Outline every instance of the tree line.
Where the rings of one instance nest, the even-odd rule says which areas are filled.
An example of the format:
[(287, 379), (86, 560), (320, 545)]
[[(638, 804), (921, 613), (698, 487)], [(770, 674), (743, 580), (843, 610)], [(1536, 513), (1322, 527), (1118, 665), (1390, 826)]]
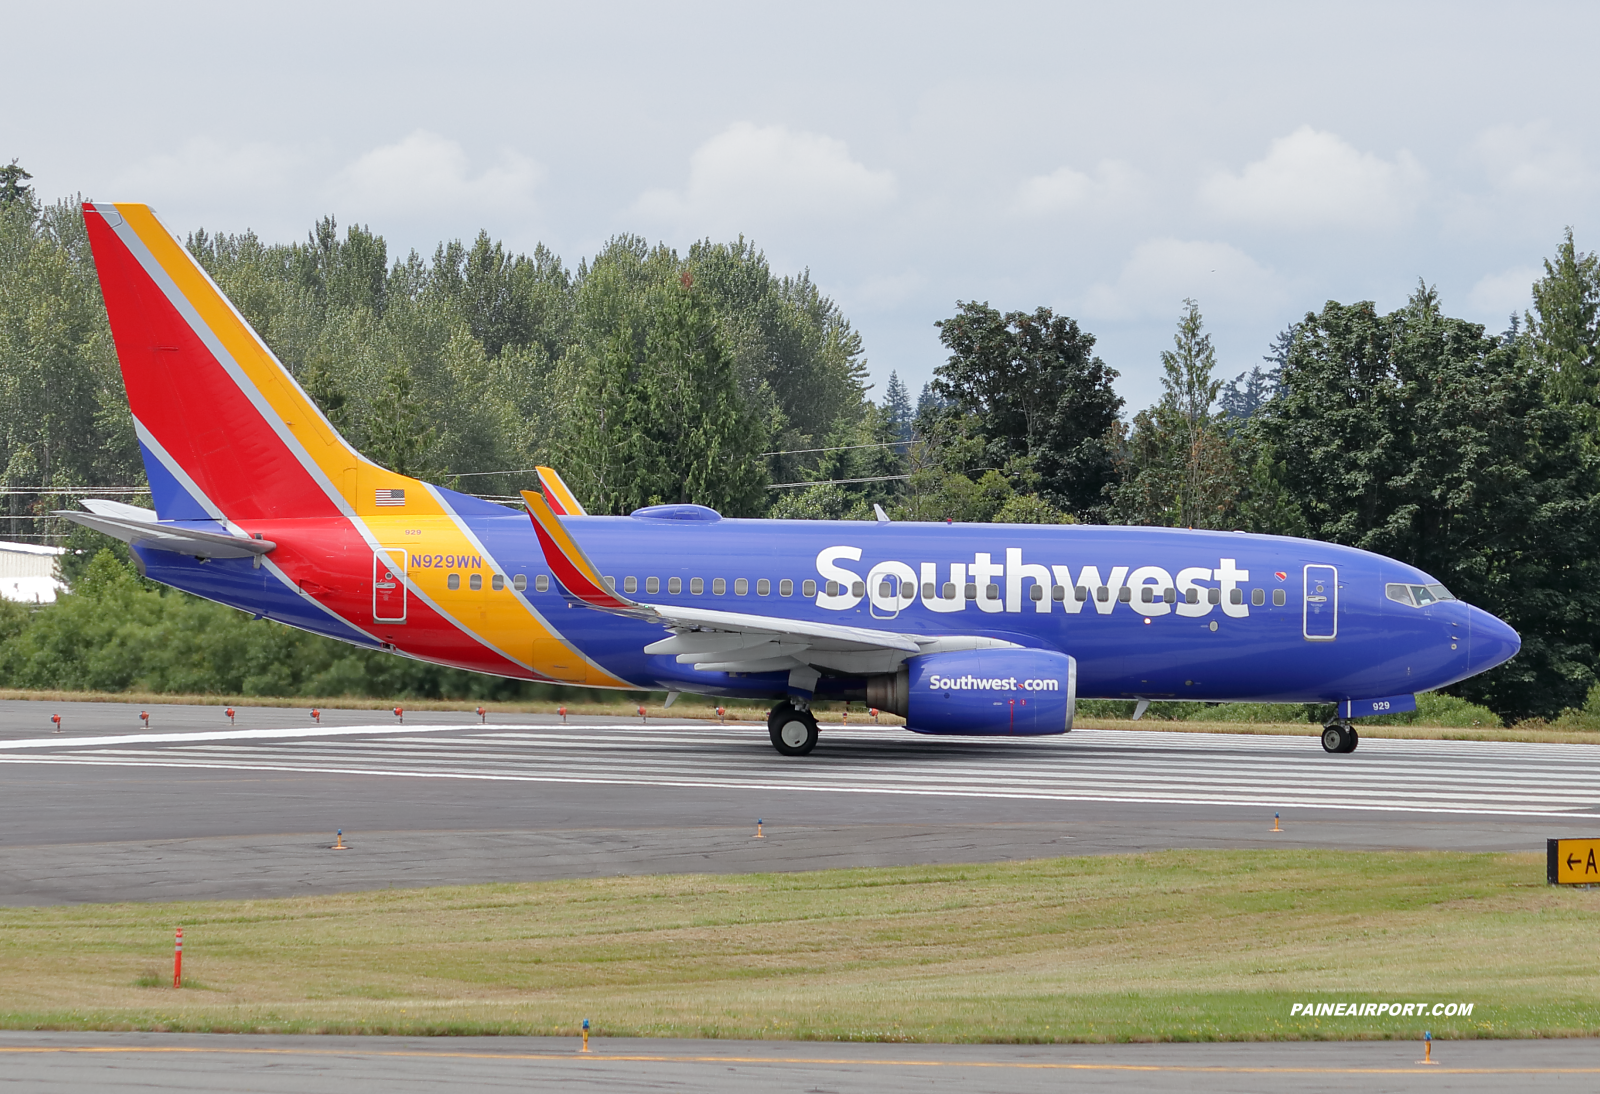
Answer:
[[(187, 246), (351, 443), (388, 467), (489, 497), (512, 498), (536, 462), (556, 465), (591, 512), (620, 513), (660, 501), (696, 501), (733, 515), (870, 520), (875, 503), (899, 519), (1162, 525), (1297, 534), (1375, 550), (1415, 564), (1522, 632), (1525, 648), (1513, 662), (1453, 690), (1511, 720), (1582, 708), (1600, 670), (1596, 568), (1600, 563), (1600, 363), (1596, 359), (1600, 264), (1566, 233), (1533, 289), (1533, 308), (1496, 333), (1450, 315), (1426, 283), (1397, 311), (1331, 301), (1286, 325), (1259, 365), (1226, 378), (1196, 302), (1184, 301), (1162, 368), (1162, 398), (1129, 417), (1091, 332), (1047, 307), (1008, 311), (966, 300), (937, 325), (947, 357), (915, 398), (895, 374), (873, 400), (861, 335), (807, 273), (778, 274), (750, 241), (698, 242), (684, 252), (624, 234), (572, 267), (545, 247), (515, 254), (486, 234), (398, 258), (371, 228), (325, 217), (297, 244), (269, 244), (252, 233), (193, 232)], [(60, 543), (74, 594), (47, 612), (7, 612), (0, 624), (0, 685), (150, 687), (270, 694), (508, 695), (522, 688), (355, 651), (110, 574), (121, 545), (40, 516), (73, 503), (67, 489), (143, 487), (143, 473), (77, 202), (39, 203), (18, 164), (0, 168), (0, 474), (6, 538)], [(71, 601), (91, 595), (158, 599), (98, 626)], [(236, 658), (177, 654), (186, 611)], [(127, 670), (107, 676), (84, 668), (94, 649)]]

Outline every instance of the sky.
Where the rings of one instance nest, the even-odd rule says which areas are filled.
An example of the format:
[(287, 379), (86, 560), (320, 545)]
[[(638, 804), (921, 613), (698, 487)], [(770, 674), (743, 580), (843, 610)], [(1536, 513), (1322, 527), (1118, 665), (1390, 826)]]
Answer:
[(520, 251), (544, 242), (572, 267), (622, 232), (685, 249), (697, 239), (752, 239), (781, 274), (806, 270), (860, 331), (878, 397), (892, 369), (916, 392), (945, 358), (934, 324), (968, 299), (1009, 311), (1051, 306), (1092, 333), (1132, 412), (1160, 397), (1160, 363), (1186, 296), (1198, 300), (1226, 377), (1256, 365), (1278, 331), (1330, 299), (1399, 307), (1421, 278), (1440, 291), (1446, 311), (1502, 330), (1570, 225), (1582, 250), (1600, 247), (1600, 123), (1592, 64), (1600, 4), (945, 4), (272, 3), (22, 5), (6, 3), (8, 105), (0, 115), (0, 160), (20, 159), (41, 196), (149, 202), (174, 232), (254, 230), (269, 241), (301, 240), (320, 215), (370, 225), (398, 255), (485, 230)]

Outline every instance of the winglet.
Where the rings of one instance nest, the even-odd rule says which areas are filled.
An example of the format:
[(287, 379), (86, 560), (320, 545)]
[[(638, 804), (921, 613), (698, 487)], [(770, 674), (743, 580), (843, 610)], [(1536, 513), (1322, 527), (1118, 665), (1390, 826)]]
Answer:
[(642, 610), (639, 605), (616, 594), (563, 525), (550, 505), (540, 493), (523, 491), (522, 496), (528, 509), (546, 561), (556, 579), (570, 594), (591, 607), (634, 614)]
[(587, 512), (555, 470), (544, 466), (537, 466), (536, 469), (544, 495), (552, 510), (558, 515), (586, 516)]

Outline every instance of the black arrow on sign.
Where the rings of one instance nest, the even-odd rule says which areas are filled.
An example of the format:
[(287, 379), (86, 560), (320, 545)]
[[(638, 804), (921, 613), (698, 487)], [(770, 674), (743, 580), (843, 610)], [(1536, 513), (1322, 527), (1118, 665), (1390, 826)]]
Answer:
[(1572, 855), (1570, 853), (1566, 863), (1570, 870), (1576, 870), (1581, 861)]

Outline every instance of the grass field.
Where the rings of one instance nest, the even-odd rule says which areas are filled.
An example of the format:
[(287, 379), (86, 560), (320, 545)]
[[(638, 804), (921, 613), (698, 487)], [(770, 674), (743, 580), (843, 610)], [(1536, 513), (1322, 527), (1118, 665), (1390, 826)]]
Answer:
[[(601, 1035), (970, 1041), (1153, 1040), (1410, 1037), (1508, 1037), (1600, 1034), (1600, 948), (1593, 942), (1600, 892), (1548, 889), (1542, 856), (1239, 850), (1067, 859), (996, 865), (855, 870), (783, 875), (645, 877), (392, 891), (266, 901), (0, 909), (0, 1025), (10, 1028), (572, 1034), (585, 1016)], [(1296, 1002), (1472, 1002), (1470, 1017), (1296, 1018)], [(186, 990), (170, 989), (172, 929), (184, 927)]]

